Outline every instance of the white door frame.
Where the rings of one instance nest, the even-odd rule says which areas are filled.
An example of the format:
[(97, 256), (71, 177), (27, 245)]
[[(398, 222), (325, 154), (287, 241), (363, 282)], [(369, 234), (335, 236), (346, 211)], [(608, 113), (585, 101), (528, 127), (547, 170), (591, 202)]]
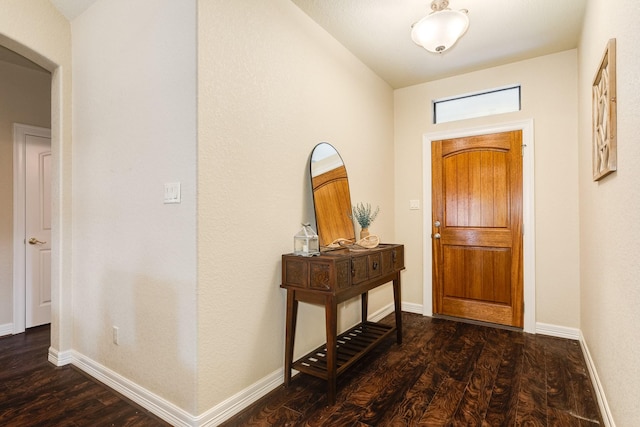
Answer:
[(522, 130), (523, 156), (523, 226), (524, 310), (524, 332), (535, 333), (536, 329), (535, 271), (535, 228), (534, 195), (534, 130), (533, 119), (469, 128), (423, 134), (423, 292), (423, 316), (433, 316), (432, 271), (432, 248), (431, 231), (432, 227), (431, 162), (431, 141), (519, 130)]
[(26, 147), (26, 135), (32, 135), (42, 137), (51, 138), (51, 129), (14, 123), (13, 130), (14, 137), (13, 156), (13, 334), (25, 332), (26, 324), (26, 269), (25, 242), (26, 230), (25, 215), (26, 181), (25, 183), (26, 163), (25, 153)]

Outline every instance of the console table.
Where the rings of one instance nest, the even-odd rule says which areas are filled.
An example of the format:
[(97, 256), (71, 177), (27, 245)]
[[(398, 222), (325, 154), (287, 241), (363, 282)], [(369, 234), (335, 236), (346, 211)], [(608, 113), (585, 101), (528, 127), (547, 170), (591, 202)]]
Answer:
[[(323, 252), (320, 256), (304, 257), (288, 254), (282, 256), (282, 288), (287, 289), (285, 364), (284, 386), (290, 385), (292, 369), (327, 380), (328, 384), (328, 403), (334, 405), (336, 398), (336, 380), (339, 375), (395, 331), (397, 343), (402, 344), (401, 293), (400, 271), (404, 269), (404, 246), (395, 244), (381, 244), (377, 248), (359, 251), (351, 251), (345, 249)], [(298, 304), (299, 300), (308, 303), (324, 305), (327, 343), (294, 362), (293, 357)], [(395, 316), (395, 327), (367, 321), (368, 291), (393, 280)], [(358, 325), (337, 336), (337, 304), (361, 295), (362, 321)]]

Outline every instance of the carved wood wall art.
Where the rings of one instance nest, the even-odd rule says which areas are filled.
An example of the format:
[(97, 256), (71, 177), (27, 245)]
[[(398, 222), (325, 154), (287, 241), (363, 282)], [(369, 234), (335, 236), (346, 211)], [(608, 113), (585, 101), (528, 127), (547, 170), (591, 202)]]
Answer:
[(609, 40), (592, 85), (592, 113), (593, 127), (592, 131), (593, 157), (593, 180), (598, 181), (616, 170), (617, 166), (616, 103), (616, 38)]

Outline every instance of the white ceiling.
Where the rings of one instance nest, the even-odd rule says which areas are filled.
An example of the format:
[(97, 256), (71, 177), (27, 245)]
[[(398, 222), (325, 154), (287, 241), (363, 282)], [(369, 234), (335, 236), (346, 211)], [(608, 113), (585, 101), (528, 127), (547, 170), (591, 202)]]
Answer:
[(414, 44), (410, 37), (410, 26), (430, 12), (431, 0), (290, 0), (295, 4), (394, 88), (398, 88), (468, 72), (574, 48), (578, 45), (587, 0), (450, 0), (450, 9), (467, 9), (470, 20), (469, 29), (454, 47), (442, 54), (433, 54)]
[[(433, 54), (414, 44), (409, 35), (411, 25), (430, 12), (430, 0), (290, 0), (394, 88), (398, 88), (574, 48), (578, 45), (587, 0), (450, 0), (449, 8), (469, 10), (470, 25), (467, 32), (454, 47), (442, 54)], [(98, 0), (50, 0), (55, 7), (71, 21)]]
[(49, 0), (70, 22), (75, 18), (81, 14), (93, 4), (98, 0)]

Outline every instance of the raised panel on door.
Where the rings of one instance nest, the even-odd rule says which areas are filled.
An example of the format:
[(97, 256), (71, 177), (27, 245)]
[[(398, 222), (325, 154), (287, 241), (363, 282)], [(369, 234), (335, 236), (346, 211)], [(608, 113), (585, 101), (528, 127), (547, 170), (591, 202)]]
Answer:
[(38, 284), (38, 290), (35, 296), (37, 299), (36, 304), (40, 307), (49, 307), (51, 303), (51, 249), (44, 249), (39, 251), (38, 262), (39, 277)]
[(509, 276), (511, 257), (511, 249), (501, 248), (469, 248), (454, 246), (449, 246), (444, 249), (444, 287), (445, 293), (444, 298), (462, 298), (478, 301), (510, 304), (512, 293)]

